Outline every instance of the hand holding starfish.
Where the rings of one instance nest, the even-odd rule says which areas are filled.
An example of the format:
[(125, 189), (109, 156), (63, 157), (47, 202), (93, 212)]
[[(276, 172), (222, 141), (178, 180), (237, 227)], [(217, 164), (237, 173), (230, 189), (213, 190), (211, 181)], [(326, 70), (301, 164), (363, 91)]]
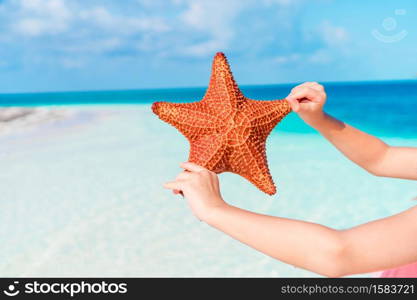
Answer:
[(176, 195), (181, 192), (187, 201), (193, 213), (199, 220), (208, 222), (210, 215), (217, 209), (222, 209), (227, 205), (222, 198), (220, 192), (219, 182), (217, 174), (191, 162), (184, 162), (179, 165), (185, 170), (179, 174), (174, 181), (168, 182), (164, 184), (164, 188), (172, 189)]
[(297, 113), (306, 123), (312, 126), (322, 120), (324, 116), (323, 108), (326, 101), (327, 96), (323, 86), (315, 82), (306, 82), (293, 88), (290, 93), (286, 98), (290, 105), (293, 111)]

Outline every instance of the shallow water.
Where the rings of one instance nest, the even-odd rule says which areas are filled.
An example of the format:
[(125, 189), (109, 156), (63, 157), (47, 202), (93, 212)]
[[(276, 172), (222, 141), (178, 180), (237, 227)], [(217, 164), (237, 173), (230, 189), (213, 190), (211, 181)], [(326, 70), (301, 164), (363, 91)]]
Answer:
[[(417, 80), (403, 81), (357, 82), (343, 82), (323, 83), (326, 88), (328, 99), (326, 106), (326, 111), (347, 122), (378, 135), (398, 137), (412, 137), (417, 138)], [(70, 105), (113, 104), (149, 104), (155, 101), (189, 102), (201, 99), (205, 92), (205, 88), (176, 88), (174, 89), (159, 89), (135, 90), (70, 92), (19, 94), (0, 94), (0, 106)], [(247, 97), (255, 99), (276, 99), (286, 97), (295, 84), (282, 84), (276, 85), (242, 86), (242, 91)], [(314, 132), (309, 128), (300, 122), (287, 122), (283, 124), (282, 131), (308, 133)]]
[[(46, 125), (29, 132), (0, 137), (0, 189), (1, 193), (0, 210), (0, 276), (257, 276), (317, 276), (309, 272), (281, 263), (253, 250), (221, 233), (194, 218), (181, 197), (173, 195), (162, 188), (162, 183), (175, 177), (179, 170), (178, 163), (187, 159), (188, 145), (185, 139), (173, 128), (157, 119), (151, 112), (148, 104), (126, 106), (72, 106), (76, 113), (69, 119)], [(272, 174), (278, 188), (278, 196), (267, 196), (240, 177), (229, 173), (220, 175), (223, 197), (232, 205), (262, 213), (316, 222), (336, 228), (345, 228), (396, 213), (415, 204), (410, 200), (417, 195), (416, 182), (373, 177), (348, 161), (320, 136), (311, 132), (296, 133), (288, 129), (304, 126), (294, 114), (278, 126), (268, 140), (267, 151)], [(417, 138), (408, 135), (402, 139), (390, 136), (383, 139), (390, 144), (417, 146)]]

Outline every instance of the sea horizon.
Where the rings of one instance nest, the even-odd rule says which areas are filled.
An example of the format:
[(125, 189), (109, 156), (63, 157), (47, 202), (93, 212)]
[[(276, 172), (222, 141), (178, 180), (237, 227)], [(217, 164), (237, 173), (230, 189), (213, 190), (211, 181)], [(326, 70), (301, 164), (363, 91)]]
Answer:
[[(14, 95), (37, 94), (50, 94), (73, 93), (84, 93), (107, 92), (139, 91), (150, 91), (161, 90), (165, 91), (189, 89), (191, 90), (196, 89), (203, 89), (203, 90), (207, 89), (207, 85), (194, 85), (190, 86), (171, 86), (152, 87), (130, 88), (104, 89), (87, 89), (65, 90), (54, 90), (32, 91), (22, 91), (0, 92), (0, 96), (5, 95)], [(387, 84), (404, 83), (417, 84), (417, 78), (410, 78), (406, 79), (396, 79), (354, 80), (332, 81), (317, 81), (323, 85), (343, 85), (380, 84)], [(295, 82), (274, 83), (258, 84), (238, 84), (242, 90), (249, 88), (263, 87), (274, 86), (295, 86), (302, 83), (300, 80)], [(0, 107), (3, 105), (0, 103)]]
[[(379, 136), (413, 138), (417, 137), (416, 107), (417, 99), (417, 80), (393, 80), (389, 81), (353, 81), (324, 83), (328, 97), (325, 108), (327, 112), (344, 121), (363, 130)], [(156, 101), (181, 102), (191, 102), (200, 100), (204, 95), (207, 87), (188, 87), (178, 88), (144, 89), (88, 91), (55, 92), (19, 93), (0, 94), (0, 107), (33, 107), (42, 106), (51, 107), (106, 106), (149, 105)], [(265, 100), (282, 99), (286, 97), (290, 91), (296, 84), (289, 84), (250, 85), (244, 85), (240, 87), (245, 96), (252, 99)], [(281, 128), (284, 131), (295, 133), (312, 133), (316, 132), (300, 121), (296, 114), (291, 114)]]

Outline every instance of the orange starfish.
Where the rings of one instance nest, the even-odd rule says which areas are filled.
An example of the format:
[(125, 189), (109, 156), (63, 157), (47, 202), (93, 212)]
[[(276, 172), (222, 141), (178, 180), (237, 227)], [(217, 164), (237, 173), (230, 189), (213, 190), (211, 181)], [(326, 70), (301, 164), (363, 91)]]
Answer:
[(267, 138), (272, 130), (291, 110), (287, 100), (274, 100), (270, 101), (254, 100), (245, 97), (240, 90), (235, 81), (224, 53), (217, 53), (214, 58), (209, 86), (202, 101), (190, 103), (179, 103), (157, 102), (153, 103), (152, 110), (161, 119), (177, 128), (188, 140), (190, 144), (190, 152), (188, 160), (204, 167), (216, 173), (220, 173), (228, 171), (241, 175), (264, 192), (271, 195), (277, 192), (268, 167), (265, 147)]

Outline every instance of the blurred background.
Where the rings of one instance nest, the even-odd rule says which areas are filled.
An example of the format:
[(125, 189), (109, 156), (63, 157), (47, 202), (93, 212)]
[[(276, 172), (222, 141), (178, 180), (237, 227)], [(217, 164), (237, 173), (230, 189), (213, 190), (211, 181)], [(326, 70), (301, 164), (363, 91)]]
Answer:
[(318, 0), (314, 1), (292, 0), (229, 0), (225, 1), (185, 0), (129, 0), (123, 1), (105, 0), (73, 1), (57, 0), (1, 0), (0, 5), (0, 92), (60, 91), (205, 86), (210, 71), (206, 65), (216, 51), (224, 51), (229, 58), (237, 80), (241, 85), (260, 84), (291, 83), (314, 79), (318, 81), (338, 81), (412, 79), (417, 78), (417, 57), (415, 53), (417, 38), (417, 3), (412, 0), (391, 1), (387, 0), (347, 1)]

